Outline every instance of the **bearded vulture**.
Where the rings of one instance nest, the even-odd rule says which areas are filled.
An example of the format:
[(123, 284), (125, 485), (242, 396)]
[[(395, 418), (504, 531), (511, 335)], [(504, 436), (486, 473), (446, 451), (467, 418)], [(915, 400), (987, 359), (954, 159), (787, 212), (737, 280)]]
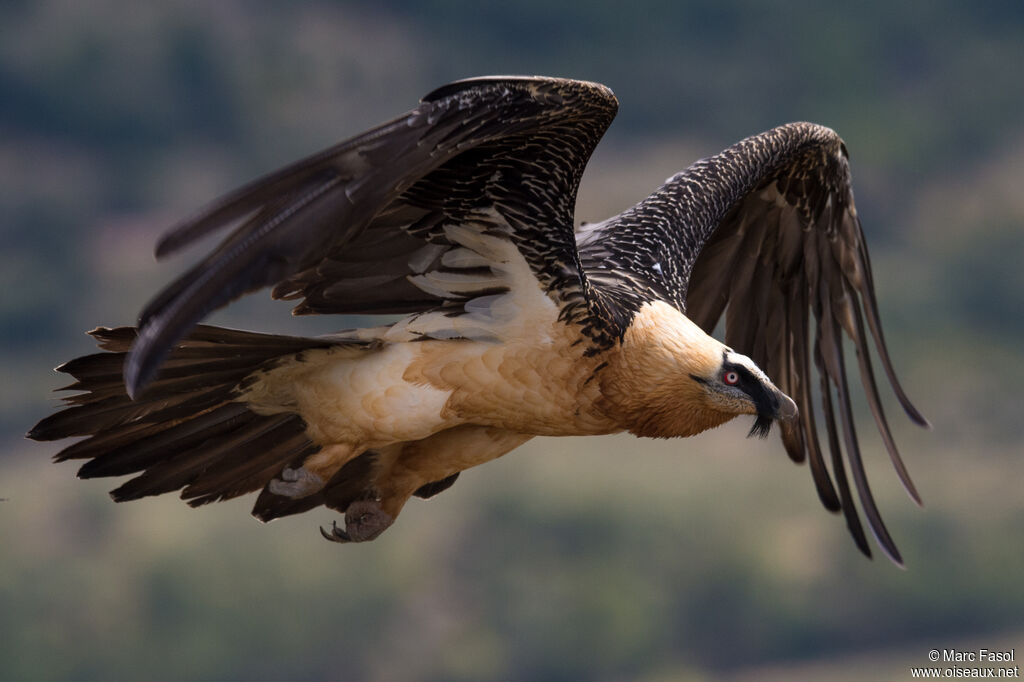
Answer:
[[(749, 137), (671, 177), (646, 200), (602, 222), (573, 229), (577, 189), (587, 161), (618, 109), (611, 90), (596, 83), (541, 77), (486, 77), (453, 82), (428, 94), (404, 115), (230, 192), (163, 235), (155, 255), (164, 258), (217, 231), (226, 234), (217, 247), (148, 303), (135, 326), (90, 331), (104, 352), (73, 359), (57, 369), (75, 378), (64, 409), (36, 424), (27, 437), (46, 441), (84, 435), (54, 458), (85, 460), (80, 478), (137, 474), (110, 493), (117, 502), (174, 491), (195, 506), (259, 490), (253, 514), (265, 521), (324, 505), (344, 514), (345, 526), (320, 531), (331, 541), (370, 541), (391, 525), (410, 496), (431, 497), (451, 486), (461, 471), (500, 456), (534, 437), (622, 433), (661, 438), (694, 435), (744, 414), (756, 416), (750, 434), (764, 437), (775, 422), (790, 459), (807, 461), (821, 501), (828, 510), (841, 511), (859, 549), (871, 556), (847, 476), (878, 545), (896, 563), (903, 561), (879, 514), (867, 481), (854, 428), (843, 336), (852, 340), (868, 405), (900, 479), (913, 499), (920, 500), (896, 449), (883, 412), (869, 355), (869, 334), (896, 397), (913, 422), (928, 425), (900, 388), (883, 340), (866, 247), (853, 200), (846, 147), (833, 130), (811, 123), (792, 123)], [(315, 338), (283, 336), (198, 325), (208, 313), (243, 295), (269, 285), (275, 298), (300, 299), (294, 314), (398, 314), (399, 321)], [(724, 313), (725, 344), (709, 336)]]

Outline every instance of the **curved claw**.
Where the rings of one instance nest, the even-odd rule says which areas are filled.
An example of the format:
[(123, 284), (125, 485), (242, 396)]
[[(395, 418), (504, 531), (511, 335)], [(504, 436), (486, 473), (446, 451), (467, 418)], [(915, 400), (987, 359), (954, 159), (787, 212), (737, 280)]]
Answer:
[(347, 543), (352, 541), (352, 539), (347, 532), (338, 527), (336, 521), (332, 521), (332, 527), (330, 533), (329, 533), (321, 526), (319, 530), (324, 538), (330, 541), (340, 543)]
[(382, 509), (379, 500), (359, 500), (348, 505), (345, 511), (345, 530), (340, 529), (336, 521), (332, 521), (332, 528), (329, 532), (321, 526), (320, 531), (324, 538), (330, 541), (342, 543), (371, 541), (376, 538), (393, 523), (394, 518)]

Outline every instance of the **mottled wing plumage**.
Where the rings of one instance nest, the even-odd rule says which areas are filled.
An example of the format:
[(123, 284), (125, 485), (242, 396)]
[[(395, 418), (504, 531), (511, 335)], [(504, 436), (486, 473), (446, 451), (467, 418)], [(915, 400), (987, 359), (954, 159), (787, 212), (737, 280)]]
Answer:
[[(891, 365), (879, 321), (867, 252), (853, 200), (847, 154), (840, 138), (830, 129), (807, 123), (794, 123), (745, 139), (717, 155), (697, 162), (672, 178), (651, 197), (617, 217), (585, 230), (580, 236), (581, 259), (590, 281), (614, 293), (620, 319), (629, 319), (634, 307), (651, 298), (671, 302), (710, 334), (725, 312), (727, 344), (754, 360), (800, 407), (800, 421), (780, 426), (787, 453), (796, 461), (810, 460), (812, 475), (825, 507), (842, 511), (860, 549), (870, 555), (847, 479), (847, 465), (870, 528), (883, 550), (898, 563), (901, 558), (881, 519), (866, 479), (854, 426), (843, 350), (844, 336), (854, 341), (862, 384), (876, 422), (897, 471), (912, 498), (920, 501), (889, 432), (870, 361), (869, 332), (898, 400), (914, 422), (928, 424), (905, 396)], [(820, 396), (831, 462), (831, 476), (819, 441), (814, 402)], [(818, 386), (812, 377), (812, 365), (819, 374)]]
[(614, 116), (618, 104), (608, 89), (596, 84), (561, 79), (498, 77), (457, 82), (430, 93), (410, 113), (238, 189), (168, 233), (158, 245), (157, 256), (168, 255), (206, 234), (240, 223), (212, 253), (159, 294), (141, 314), (139, 338), (126, 365), (126, 382), (134, 395), (151, 379), (168, 350), (206, 314), (245, 293), (270, 285), (276, 298), (302, 298), (298, 313), (412, 313), (440, 309), (450, 315), (486, 308), (489, 295), (500, 294), (508, 286), (490, 267), (493, 263), (480, 252), (478, 235), (508, 240), (522, 254), (543, 290), (559, 305), (564, 319), (585, 318), (588, 294), (576, 253), (572, 222), (577, 186), (589, 156)]

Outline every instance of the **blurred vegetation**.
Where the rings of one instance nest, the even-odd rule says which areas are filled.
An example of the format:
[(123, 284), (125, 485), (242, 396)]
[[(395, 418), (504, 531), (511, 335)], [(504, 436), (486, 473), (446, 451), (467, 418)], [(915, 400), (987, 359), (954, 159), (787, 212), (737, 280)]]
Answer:
[[(1024, 327), (1024, 6), (1017, 2), (788, 2), (486, 3), (446, 0), (384, 2), (23, 1), (0, 2), (0, 499), (0, 679), (212, 679), (547, 680), (608, 679), (905, 679), (929, 649), (971, 644), (1024, 648), (1024, 522), (1019, 340)], [(852, 152), (858, 203), (872, 249), (887, 335), (908, 388), (937, 428), (928, 434), (898, 424), (897, 435), (928, 506), (916, 510), (898, 488), (876, 439), (866, 439), (873, 483), (909, 570), (859, 558), (840, 520), (821, 511), (806, 469), (790, 466), (777, 443), (748, 442), (742, 423), (684, 442), (641, 442), (628, 437), (537, 441), (469, 475), (435, 501), (412, 503), (396, 527), (371, 545), (342, 548), (320, 541), (314, 527), (332, 519), (323, 511), (261, 527), (246, 516), (251, 499), (193, 511), (171, 497), (115, 506), (104, 493), (113, 483), (75, 481), (72, 466), (46, 462), (56, 448), (23, 442), (20, 434), (55, 405), (48, 393), (61, 383), (47, 368), (91, 349), (86, 328), (130, 322), (150, 294), (184, 263), (153, 264), (154, 237), (174, 220), (238, 183), (412, 107), (418, 95), (454, 78), (501, 72), (575, 76), (607, 83), (621, 99), (620, 115), (592, 163), (580, 195), (579, 218), (597, 220), (640, 199), (668, 175), (735, 140), (788, 120), (809, 119), (837, 128)], [(289, 318), (287, 306), (253, 298), (215, 316), (216, 322), (273, 331), (321, 333), (339, 321)]]

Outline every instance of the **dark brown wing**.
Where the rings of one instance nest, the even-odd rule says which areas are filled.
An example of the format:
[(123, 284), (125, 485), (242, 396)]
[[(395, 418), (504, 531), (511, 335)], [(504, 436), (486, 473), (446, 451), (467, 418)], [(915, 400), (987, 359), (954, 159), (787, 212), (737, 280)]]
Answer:
[(169, 349), (209, 312), (248, 292), (270, 285), (276, 298), (304, 298), (297, 313), (411, 313), (442, 307), (451, 315), (480, 310), (500, 288), (481, 253), (468, 253), (455, 235), (470, 232), (509, 240), (525, 258), (541, 287), (560, 305), (565, 318), (585, 316), (587, 297), (572, 230), (576, 192), (586, 161), (617, 111), (617, 102), (609, 89), (593, 83), (547, 78), (494, 77), (455, 82), (429, 94), (409, 113), (329, 149), (262, 178), (223, 197), (164, 236), (156, 250), (161, 258), (212, 232), (240, 223), (211, 254), (160, 293), (141, 313), (139, 337), (124, 368), (129, 393), (135, 395), (152, 379)]
[[(847, 465), (870, 528), (883, 550), (898, 564), (901, 558), (880, 516), (867, 481), (854, 426), (843, 348), (844, 336), (854, 342), (860, 377), (874, 419), (903, 485), (918, 504), (921, 500), (899, 455), (883, 411), (871, 363), (869, 333), (898, 400), (914, 423), (928, 425), (906, 396), (894, 372), (882, 334), (867, 251), (853, 199), (847, 154), (841, 139), (830, 129), (807, 123), (792, 123), (744, 140), (717, 155), (698, 162), (670, 180), (651, 197), (582, 238), (580, 250), (584, 266), (603, 260), (605, 271), (619, 272), (623, 288), (674, 303), (709, 334), (725, 312), (727, 345), (752, 358), (800, 407), (800, 419), (795, 425), (782, 425), (782, 438), (789, 456), (796, 461), (807, 459), (822, 503), (832, 511), (842, 510), (859, 549), (871, 556), (846, 477)], [(819, 438), (814, 403), (819, 395), (831, 462), (831, 476)]]

